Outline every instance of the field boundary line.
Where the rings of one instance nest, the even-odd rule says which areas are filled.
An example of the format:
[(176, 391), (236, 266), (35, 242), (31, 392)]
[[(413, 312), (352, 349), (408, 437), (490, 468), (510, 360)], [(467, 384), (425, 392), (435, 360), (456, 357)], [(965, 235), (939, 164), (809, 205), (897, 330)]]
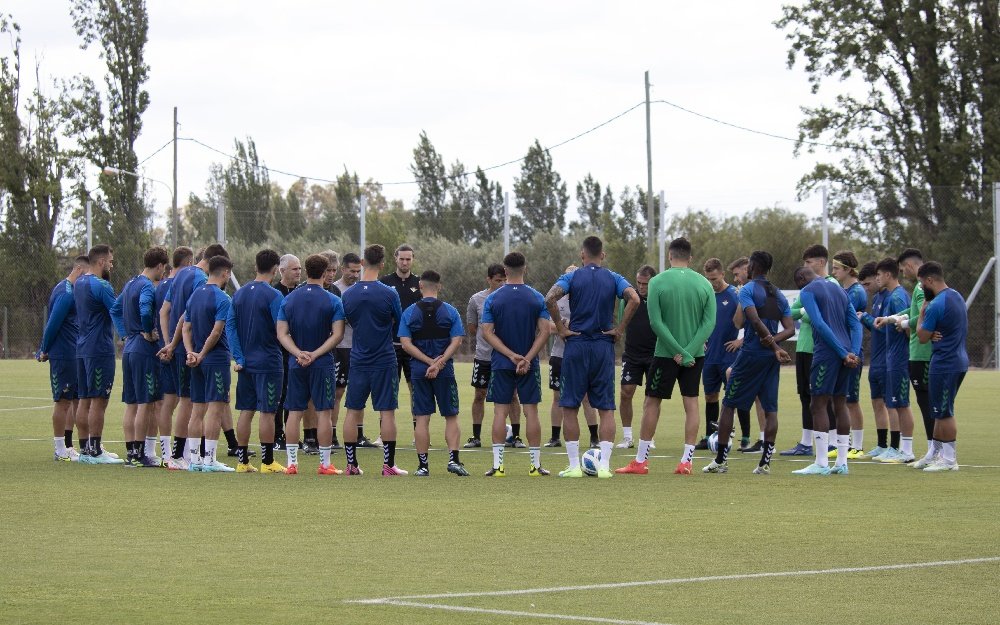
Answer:
[(51, 400), (51, 397), (22, 396), (0, 395), (0, 399), (17, 399), (38, 400)]
[(1000, 562), (1000, 555), (975, 558), (853, 567), (802, 570), (794, 571), (763, 572), (637, 581), (554, 587), (547, 587), (491, 591), (413, 595), (367, 599), (345, 600), (345, 603), (376, 605), (381, 604), (396, 604), (415, 600), (496, 597), (606, 589), (626, 588), (708, 582), (823, 575), (842, 573), (859, 573), (954, 566)]
[(23, 407), (15, 408), (0, 408), (0, 412), (12, 412), (17, 411), (28, 410), (51, 409), (53, 404), (47, 404), (40, 406)]
[(649, 621), (625, 620), (592, 616), (571, 615), (498, 609), (482, 608), (468, 606), (425, 603), (397, 600), (387, 600), (379, 605), (388, 605), (400, 607), (410, 607), (437, 610), (519, 617), (609, 624), (614, 625), (671, 625), (666, 623)]

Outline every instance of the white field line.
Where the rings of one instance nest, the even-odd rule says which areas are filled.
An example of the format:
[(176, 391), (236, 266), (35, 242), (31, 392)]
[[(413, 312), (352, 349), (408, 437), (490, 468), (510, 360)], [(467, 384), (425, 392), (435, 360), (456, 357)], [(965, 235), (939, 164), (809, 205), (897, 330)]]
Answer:
[(0, 412), (11, 412), (27, 410), (51, 409), (53, 404), (48, 404), (40, 406), (23, 407), (17, 408), (0, 408)]
[(856, 567), (737, 574), (624, 582), (569, 586), (474, 592), (415, 595), (353, 600), (347, 600), (346, 603), (367, 604), (381, 604), (411, 600), (467, 598), (480, 597), (502, 597), (548, 593), (670, 585), (707, 582), (824, 575), (843, 573), (859, 573), (927, 568), (1000, 562), (1000, 556), (978, 558)]
[(0, 395), (0, 399), (11, 399), (34, 400), (47, 400), (51, 401), (51, 397), (20, 396), (6, 395)]
[(568, 615), (482, 608), (453, 605), (445, 605), (429, 603), (419, 603), (406, 601), (390, 600), (381, 603), (384, 605), (388, 605), (460, 612), (543, 619), (598, 623), (617, 625), (668, 625), (670, 624), (649, 621), (627, 620), (589, 616)]

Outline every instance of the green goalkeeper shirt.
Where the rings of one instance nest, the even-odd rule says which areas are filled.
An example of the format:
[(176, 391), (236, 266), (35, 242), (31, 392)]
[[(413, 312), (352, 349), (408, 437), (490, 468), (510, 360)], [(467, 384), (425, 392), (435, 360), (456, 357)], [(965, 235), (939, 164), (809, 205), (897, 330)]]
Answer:
[(705, 344), (715, 327), (716, 315), (716, 297), (710, 282), (700, 273), (685, 267), (675, 267), (656, 275), (650, 280), (647, 307), (651, 326), (656, 336), (655, 357), (672, 358), (679, 353), (682, 357), (684, 366), (693, 363), (695, 358), (703, 357), (705, 353)]
[(918, 338), (915, 326), (919, 317), (920, 310), (925, 300), (924, 292), (918, 281), (913, 291), (908, 315), (910, 327), (909, 350), (909, 360), (929, 362), (931, 358), (932, 348), (932, 343), (921, 344)]

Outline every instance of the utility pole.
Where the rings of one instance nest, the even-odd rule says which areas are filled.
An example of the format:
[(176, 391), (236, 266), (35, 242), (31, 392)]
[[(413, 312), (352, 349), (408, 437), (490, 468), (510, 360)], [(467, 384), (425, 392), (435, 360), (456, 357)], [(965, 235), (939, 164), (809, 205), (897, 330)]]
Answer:
[(509, 253), (510, 233), (510, 216), (509, 193), (505, 192), (504, 195), (504, 205), (503, 228), (504, 257)]
[(173, 182), (171, 223), (172, 233), (172, 245), (175, 249), (178, 245), (179, 230), (177, 198), (178, 162), (178, 148), (177, 139), (178, 117), (178, 109), (175, 105), (173, 109)]
[(651, 137), (650, 90), (649, 71), (645, 71), (645, 100), (646, 122), (646, 141), (647, 163), (647, 254), (651, 257), (654, 247), (654, 207), (652, 189), (653, 189), (652, 180)]
[(360, 217), (360, 230), (359, 234), (361, 255), (363, 256), (366, 245), (366, 229), (367, 207), (367, 199), (366, 195), (362, 194), (359, 199)]
[(998, 264), (994, 265), (995, 303), (995, 314), (994, 356), (995, 369), (1000, 370), (1000, 182), (993, 182), (993, 189), (994, 217), (994, 254)]

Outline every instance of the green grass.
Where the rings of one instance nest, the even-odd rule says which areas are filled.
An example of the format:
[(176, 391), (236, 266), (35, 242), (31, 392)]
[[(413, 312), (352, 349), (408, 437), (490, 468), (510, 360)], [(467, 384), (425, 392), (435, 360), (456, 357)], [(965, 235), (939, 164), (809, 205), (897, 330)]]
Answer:
[[(179, 474), (52, 462), (46, 366), (26, 361), (1, 361), (0, 389), (0, 533), (4, 565), (0, 573), (0, 623), (100, 622), (104, 623), (227, 622), (470, 624), (505, 622), (556, 623), (550, 619), (343, 602), (350, 599), (448, 592), (470, 592), (775, 571), (790, 571), (1000, 556), (1000, 478), (995, 421), (998, 373), (970, 372), (958, 400), (961, 472), (929, 476), (905, 467), (853, 463), (849, 477), (807, 478), (789, 475), (800, 463), (777, 459), (769, 478), (750, 475), (757, 458), (734, 458), (728, 475), (672, 476), (681, 442), (679, 399), (665, 402), (650, 475), (567, 481), (527, 478), (528, 456), (508, 453), (508, 478), (494, 481), (480, 476), (490, 463), (489, 450), (461, 454), (473, 476), (462, 480), (445, 472), (446, 452), (432, 452), (432, 477), (387, 479), (374, 475), (381, 461), (379, 451), (360, 451), (361, 465), (372, 474), (353, 479), (316, 477), (314, 457), (304, 458), (300, 476)], [(932, 568), (722, 581), (521, 595), (431, 600), (442, 605), (683, 624), (746, 623), (996, 623), (993, 591), (1000, 582), (1000, 562)], [(793, 444), (801, 431), (791, 369), (786, 368), (782, 383), (779, 448)], [(469, 366), (460, 364), (463, 438), (469, 433)], [(120, 439), (122, 406), (116, 401), (109, 410), (105, 439)], [(409, 444), (408, 408), (398, 416), (401, 443)], [(542, 463), (551, 469), (563, 468), (565, 456), (545, 453)], [(398, 464), (415, 469), (413, 450), (402, 449)], [(442, 422), (432, 419), (432, 442), (443, 443)], [(544, 395), (543, 434), (548, 435), (548, 394)], [(630, 456), (618, 452), (611, 464), (622, 466)], [(875, 442), (869, 410), (867, 440)], [(925, 450), (918, 427), (916, 451)], [(399, 401), (409, 408), (405, 387)]]

